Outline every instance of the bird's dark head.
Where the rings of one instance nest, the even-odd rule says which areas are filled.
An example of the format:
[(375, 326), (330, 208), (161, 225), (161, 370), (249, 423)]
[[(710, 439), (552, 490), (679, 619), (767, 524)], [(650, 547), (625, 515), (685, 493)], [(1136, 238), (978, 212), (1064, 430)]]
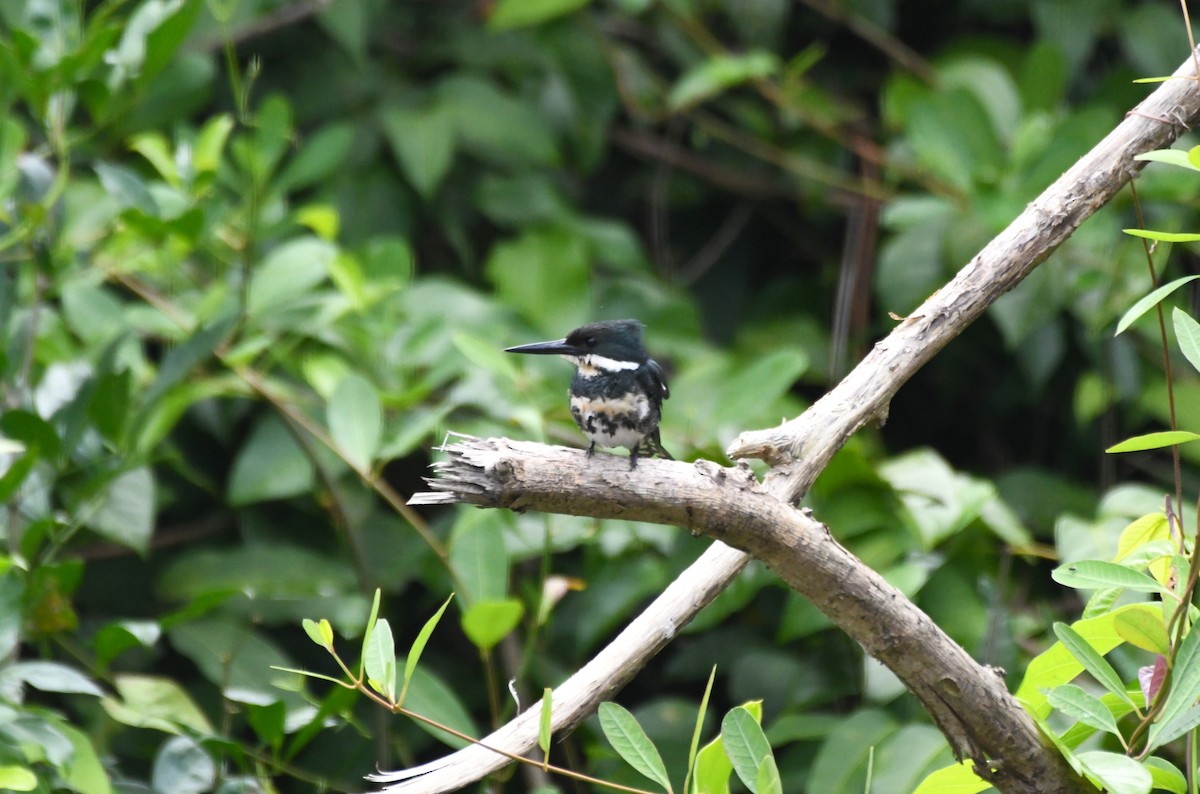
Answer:
[(593, 367), (603, 370), (633, 369), (647, 361), (648, 357), (642, 341), (643, 324), (635, 319), (596, 322), (575, 329), (562, 339), (536, 343), (507, 348), (506, 352), (533, 354), (556, 354), (564, 357), (581, 367)]

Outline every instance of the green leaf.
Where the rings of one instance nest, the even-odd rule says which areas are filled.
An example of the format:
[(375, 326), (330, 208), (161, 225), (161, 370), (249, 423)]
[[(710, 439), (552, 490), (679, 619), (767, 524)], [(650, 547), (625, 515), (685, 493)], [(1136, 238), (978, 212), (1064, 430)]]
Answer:
[(340, 451), (357, 470), (368, 471), (382, 440), (383, 418), (379, 397), (374, 385), (360, 375), (352, 373), (341, 380), (330, 399), (327, 409), (327, 419), (333, 440)]
[(382, 618), (377, 620), (365, 650), (365, 668), (368, 682), (371, 687), (390, 701), (394, 702), (396, 697), (397, 667), (394, 640), (388, 621)]
[(524, 613), (524, 606), (519, 600), (510, 598), (499, 600), (483, 600), (472, 603), (464, 612), (462, 619), (462, 627), (469, 640), (482, 651), (488, 651), (515, 629)]
[(1122, 317), (1118, 324), (1114, 335), (1118, 335), (1128, 328), (1144, 314), (1172, 293), (1186, 284), (1198, 279), (1200, 275), (1192, 275), (1177, 279), (1159, 287), (1135, 303)]
[(85, 694), (97, 697), (103, 696), (104, 692), (92, 679), (81, 672), (60, 663), (48, 661), (24, 661), (8, 665), (0, 671), (0, 691), (11, 691), (11, 686), (25, 684), (42, 691), (73, 694)]
[(226, 142), (235, 125), (233, 118), (227, 114), (220, 114), (209, 119), (204, 125), (196, 137), (192, 153), (192, 167), (198, 173), (209, 173), (217, 170), (222, 160), (222, 156)]
[(315, 644), (328, 650), (332, 650), (333, 634), (332, 628), (327, 619), (322, 618), (319, 623), (310, 619), (306, 618), (302, 620), (302, 626), (307, 635)]
[(1187, 788), (1187, 783), (1186, 779), (1179, 769), (1165, 759), (1153, 756), (1145, 759), (1143, 763), (1152, 776), (1154, 788), (1176, 794), (1186, 794)]
[(715, 677), (717, 666), (714, 664), (711, 670), (702, 699), (699, 706), (696, 720), (689, 748), (687, 768), (683, 790), (686, 794), (690, 794), (692, 790), (692, 777), (696, 766), (699, 743)]
[(1121, 230), (1125, 233), (1131, 236), (1163, 242), (1193, 242), (1200, 241), (1200, 234), (1192, 233), (1177, 233), (1131, 228)]
[(122, 207), (135, 209), (151, 217), (156, 217), (159, 212), (158, 204), (143, 180), (130, 170), (120, 166), (97, 163), (94, 168), (106, 193), (116, 199)]
[(543, 329), (548, 334), (562, 334), (564, 329), (575, 327), (579, 318), (588, 315), (590, 281), (588, 247), (587, 240), (562, 228), (555, 227), (530, 229), (515, 239), (501, 242), (494, 246), (485, 265), (485, 272), (506, 304), (515, 308), (532, 324)]
[(913, 794), (979, 794), (992, 788), (990, 783), (979, 778), (973, 770), (974, 764), (972, 760), (968, 759), (929, 774), (913, 792)]
[(542, 705), (539, 720), (538, 747), (543, 751), (544, 756), (548, 759), (552, 737), (552, 699), (553, 691), (550, 687), (546, 687), (543, 692)]
[(722, 721), (721, 733), (727, 753), (735, 771), (744, 784), (755, 794), (760, 794), (757, 785), (760, 766), (772, 755), (770, 745), (759, 723), (749, 711), (742, 707), (736, 707), (728, 712)]
[(1147, 794), (1151, 791), (1152, 779), (1150, 773), (1138, 761), (1117, 753), (1101, 751), (1089, 751), (1076, 754), (1076, 758), (1082, 763), (1087, 776), (1100, 784), (1106, 791), (1124, 794)]
[[(1176, 166), (1195, 171), (1200, 171), (1200, 167), (1192, 163), (1187, 151), (1168, 149), (1166, 150), (1156, 150), (1135, 155), (1134, 160), (1157, 162)], [(1147, 80), (1167, 80), (1172, 78), (1150, 78)]]
[(1189, 431), (1176, 430), (1174, 431), (1160, 431), (1133, 437), (1121, 442), (1106, 449), (1106, 453), (1119, 453), (1157, 449), (1200, 440), (1200, 434)]
[(498, 0), (493, 7), (487, 21), (488, 30), (501, 31), (533, 26), (573, 12), (588, 5), (591, 0)]
[(102, 536), (142, 553), (146, 553), (155, 522), (155, 482), (151, 468), (142, 467), (124, 473), (115, 478), (99, 496), (86, 520), (87, 525)]
[[(1043, 719), (1049, 714), (1049, 706), (1044, 691), (1068, 682), (1075, 678), (1085, 668), (1063, 643), (1058, 642), (1034, 658), (1026, 668), (1025, 675), (1016, 693), (1016, 697), (1033, 716)], [(1117, 618), (1124, 613), (1141, 611), (1161, 614), (1161, 605), (1142, 603), (1127, 605), (1093, 618), (1077, 621), (1071, 626), (1076, 633), (1087, 640), (1099, 653), (1107, 653), (1124, 641), (1114, 627)], [(1128, 696), (1122, 695), (1120, 699), (1128, 703)]]
[(315, 237), (307, 236), (288, 241), (275, 247), (254, 270), (249, 286), (248, 312), (252, 317), (265, 318), (282, 310), (295, 307), (297, 303), (309, 296), (313, 289), (327, 278), (331, 264), (337, 253), (335, 245)]
[[(407, 693), (412, 678), (420, 658), (433, 632), (453, 598), (455, 594), (451, 593), (438, 610), (425, 623), (412, 644), (405, 661), (402, 687), (399, 697), (398, 702), (402, 704)], [(374, 616), (377, 610), (379, 594), (377, 589), (375, 606), (372, 611), (372, 627), (374, 624)]]
[(752, 790), (757, 794), (782, 794), (782, 783), (777, 765), (773, 755), (767, 755), (762, 761), (757, 771), (755, 779), (756, 783)]
[(227, 488), (227, 499), (232, 506), (242, 506), (267, 500), (284, 498), (309, 492), (313, 486), (314, 464), (280, 419), (272, 414), (266, 416), (255, 425), (234, 460)]
[(15, 791), (34, 791), (38, 786), (38, 780), (35, 774), (29, 769), (23, 766), (10, 764), (0, 765), (0, 789)]
[(218, 346), (223, 342), (233, 329), (236, 323), (236, 317), (227, 317), (202, 328), (198, 328), (183, 344), (173, 347), (166, 355), (155, 379), (140, 401), (144, 407), (153, 403), (169, 390), (180, 383), (191, 374), (198, 365), (211, 357)]
[(1113, 587), (1125, 588), (1136, 592), (1159, 593), (1167, 591), (1164, 587), (1151, 577), (1144, 573), (1119, 564), (1095, 560), (1086, 560), (1063, 565), (1051, 572), (1051, 576), (1057, 582), (1066, 586), (1079, 589), (1089, 589)]
[(1047, 696), (1051, 706), (1069, 717), (1095, 728), (1116, 735), (1120, 734), (1114, 715), (1099, 699), (1074, 684), (1066, 684), (1049, 691)]
[(363, 634), (359, 672), (359, 677), (363, 676), (363, 668), (367, 654), (368, 645), (371, 641), (371, 636), (377, 623), (381, 600), (381, 588), (376, 588), (368, 618)]
[(692, 106), (748, 81), (765, 78), (778, 73), (782, 65), (778, 57), (772, 53), (764, 50), (753, 50), (743, 54), (722, 53), (712, 57), (685, 72), (672, 88), (668, 96), (668, 105), (676, 110)]
[(380, 118), (385, 135), (408, 181), (426, 201), (434, 195), (453, 163), (456, 140), (451, 114), (437, 108), (415, 108), (391, 107), (384, 111)]
[(1144, 611), (1122, 613), (1115, 618), (1114, 626), (1118, 634), (1129, 643), (1144, 650), (1165, 656), (1169, 654), (1170, 642), (1162, 615)]
[[(456, 692), (431, 671), (422, 666), (415, 669), (407, 696), (405, 709), (435, 720), (468, 736), (479, 736), (479, 731)], [(454, 749), (468, 745), (465, 741), (418, 720), (417, 726)]]
[(311, 136), (300, 151), (285, 167), (275, 183), (275, 189), (287, 192), (296, 191), (322, 182), (338, 171), (351, 151), (355, 136), (355, 126), (348, 122), (340, 122), (327, 125)]
[(811, 767), (812, 771), (806, 788), (811, 791), (846, 792), (862, 790), (866, 779), (865, 772), (871, 750), (896, 732), (898, 727), (894, 719), (881, 710), (868, 708), (859, 710), (840, 722), (830, 733), (820, 747)]
[(147, 728), (172, 733), (180, 733), (181, 727), (205, 735), (211, 734), (214, 729), (186, 691), (177, 683), (169, 679), (146, 675), (119, 674), (112, 680), (117, 695), (102, 698), (101, 704), (109, 717), (122, 724), (140, 728)]
[(462, 585), (462, 595), (468, 604), (483, 600), (495, 601), (506, 597), (508, 587), (509, 557), (502, 533), (503, 522), (484, 512), (472, 511), (459, 521), (452, 531), (449, 552), (450, 564)]
[(607, 740), (621, 757), (641, 774), (663, 786), (668, 792), (673, 791), (660, 754), (633, 715), (621, 706), (611, 702), (602, 702), (599, 708), (599, 716), (601, 727)]
[(1170, 689), (1158, 719), (1151, 727), (1147, 739), (1147, 750), (1152, 751), (1171, 738), (1165, 731), (1173, 722), (1177, 722), (1193, 705), (1200, 696), (1200, 632), (1193, 629), (1186, 636), (1180, 645), (1175, 658), (1170, 678)]
[(200, 794), (210, 791), (216, 779), (217, 772), (215, 762), (191, 736), (173, 736), (164, 743), (154, 759), (151, 776), (152, 790), (159, 792), (172, 792), (176, 794)]
[(1184, 355), (1194, 368), (1200, 371), (1200, 324), (1185, 312), (1178, 307), (1174, 307), (1172, 317), (1177, 342)]
[(1062, 623), (1055, 623), (1053, 627), (1055, 634), (1067, 649), (1100, 684), (1113, 694), (1127, 702), (1132, 703), (1116, 671), (1090, 643), (1069, 625)]

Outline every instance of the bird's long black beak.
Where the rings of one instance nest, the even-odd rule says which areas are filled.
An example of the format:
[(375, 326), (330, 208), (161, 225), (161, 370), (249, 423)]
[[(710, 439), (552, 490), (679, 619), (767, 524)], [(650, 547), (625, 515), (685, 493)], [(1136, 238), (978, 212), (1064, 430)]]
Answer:
[(574, 347), (568, 344), (566, 338), (557, 340), (527, 344), (506, 348), (505, 352), (528, 354), (561, 355), (575, 355), (579, 352)]

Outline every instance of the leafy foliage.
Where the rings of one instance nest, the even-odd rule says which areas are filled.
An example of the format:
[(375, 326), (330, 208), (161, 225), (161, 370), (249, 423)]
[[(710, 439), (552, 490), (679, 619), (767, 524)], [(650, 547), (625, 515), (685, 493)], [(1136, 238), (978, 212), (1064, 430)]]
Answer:
[[(668, 449), (718, 460), (736, 432), (798, 413), (867, 343), (934, 289), (1143, 94), (1130, 77), (1168, 73), (1182, 57), (1178, 21), (1161, 7), (1124, 1), (960, 4), (920, 23), (895, 0), (856, 1), (830, 16), (821, 4), (546, 1), (424, 5), (343, 0), (306, 4), (151, 0), (95, 4), (34, 0), (0, 4), (0, 519), (0, 788), (98, 793), (149, 786), (166, 791), (359, 790), (364, 772), (432, 757), (465, 740), (421, 721), (383, 718), (374, 695), (471, 737), (513, 713), (502, 683), (513, 678), (523, 702), (564, 678), (705, 547), (674, 528), (459, 509), (421, 515), (403, 504), (447, 431), (578, 442), (562, 394), (567, 372), (558, 362), (513, 362), (504, 345), (561, 333), (589, 318), (639, 316), (673, 384), (663, 431)], [(864, 431), (835, 459), (807, 500), (847, 546), (913, 598), (973, 654), (1008, 671), (1040, 718), (1053, 707), (1038, 687), (1065, 685), (1086, 668), (1052, 634), (1075, 610), (1058, 599), (1047, 554), (1097, 589), (1073, 630), (1126, 682), (1129, 645), (1150, 652), (1179, 639), (1129, 594), (1171, 588), (1161, 525), (1133, 520), (1161, 509), (1159, 491), (1121, 485), (1118, 464), (1096, 474), (1098, 451), (1129, 435), (1170, 427), (1147, 310), (1185, 295), (1183, 277), (1148, 298), (1141, 241), (1119, 233), (1137, 225), (1125, 198), (1088, 223), (1041, 269), (896, 398), (887, 429)], [(883, 671), (761, 568), (751, 565), (621, 698), (670, 773), (689, 782), (740, 779), (750, 790), (863, 790), (869, 762), (876, 790), (907, 791), (951, 759), (944, 742)], [(1124, 725), (1118, 691), (1056, 694), (1102, 747), (1073, 756), (1102, 780), (1148, 775), (1171, 791), (1180, 770), (1167, 757), (1194, 715), (1178, 701), (1152, 741), (1163, 756), (1131, 768), (1112, 754), (1114, 733), (1095, 700)], [(1193, 156), (1159, 152), (1137, 188), (1160, 250), (1190, 245)], [(591, 723), (570, 739), (589, 775), (634, 780)], [(336, 636), (361, 642), (360, 690), (298, 674), (327, 669)], [(703, 721), (709, 698), (740, 736), (736, 765)], [(1200, 427), (1193, 376), (1175, 384), (1180, 433)], [(836, 335), (828, 307), (851, 274), (863, 287)], [(1186, 361), (1197, 362), (1196, 326), (1185, 311), (1170, 323)], [(847, 213), (866, 222), (849, 237), (879, 242), (858, 255), (844, 246)], [(690, 701), (708, 680), (706, 705), (692, 734)], [(1199, 448), (1180, 448), (1190, 473)]]

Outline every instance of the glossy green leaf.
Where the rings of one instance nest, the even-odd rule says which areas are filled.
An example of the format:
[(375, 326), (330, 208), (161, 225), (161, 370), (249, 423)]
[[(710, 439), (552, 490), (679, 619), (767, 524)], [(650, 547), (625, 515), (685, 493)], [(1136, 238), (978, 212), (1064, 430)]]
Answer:
[[(398, 703), (403, 703), (420, 658), (434, 630), (438, 624), (454, 596), (453, 592), (434, 614), (425, 623), (411, 645), (404, 666), (401, 692), (398, 699)], [(371, 628), (376, 624), (375, 615), (377, 611), (379, 600), (379, 592), (377, 589), (375, 604), (372, 611)]]
[(1191, 363), (1194, 369), (1200, 371), (1200, 323), (1178, 307), (1175, 307), (1172, 312), (1172, 319), (1177, 342), (1186, 359)]
[(766, 755), (758, 767), (755, 778), (755, 785), (752, 790), (757, 794), (783, 794), (782, 783), (778, 767), (773, 755)]
[(1164, 592), (1165, 588), (1150, 576), (1120, 564), (1094, 560), (1086, 560), (1063, 565), (1051, 572), (1052, 578), (1057, 582), (1069, 587), (1085, 589), (1116, 587), (1124, 588), (1137, 592)]
[(1157, 288), (1147, 295), (1136, 302), (1122, 317), (1117, 326), (1115, 334), (1118, 335), (1128, 328), (1143, 315), (1172, 293), (1181, 287), (1199, 278), (1200, 275), (1191, 275), (1174, 280)]
[(376, 622), (367, 642), (364, 657), (367, 680), (371, 687), (390, 701), (394, 702), (396, 698), (397, 670), (397, 663), (394, 640), (388, 621), (380, 617)]
[(1158, 757), (1152, 756), (1145, 759), (1143, 763), (1152, 776), (1154, 789), (1166, 791), (1172, 794), (1186, 794), (1187, 788), (1187, 781), (1181, 771), (1168, 761)]
[[(1135, 160), (1163, 163), (1189, 169), (1195, 171), (1200, 171), (1200, 167), (1192, 163), (1187, 151), (1172, 149), (1156, 150), (1135, 155)], [(1165, 80), (1171, 78), (1155, 78)]]
[(1106, 732), (1114, 734), (1119, 733), (1114, 715), (1099, 699), (1074, 684), (1065, 684), (1048, 692), (1047, 697), (1052, 707), (1069, 717)]
[(1095, 679), (1111, 693), (1128, 701), (1129, 697), (1122, 682), (1114, 669), (1090, 643), (1071, 626), (1064, 623), (1055, 623), (1053, 627), (1055, 634), (1065, 647)]
[(552, 700), (553, 690), (547, 686), (543, 691), (543, 696), (539, 719), (538, 744), (545, 758), (549, 757), (552, 738)]
[(499, 600), (485, 600), (477, 601), (466, 608), (462, 617), (462, 628), (468, 639), (480, 650), (488, 651), (515, 629), (524, 613), (524, 606), (519, 600), (510, 598)]
[(1157, 449), (1200, 440), (1200, 434), (1189, 431), (1176, 430), (1178, 431), (1161, 431), (1133, 437), (1110, 447), (1104, 451), (1108, 453), (1121, 453)]
[(772, 755), (770, 745), (756, 718), (746, 708), (738, 707), (729, 711), (722, 720), (721, 734), (727, 754), (737, 775), (748, 788), (756, 794), (762, 794), (758, 790), (758, 777), (761, 766)]
[[(1057, 642), (1032, 660), (1027, 667), (1024, 676), (1015, 696), (1035, 718), (1044, 718), (1050, 713), (1044, 690), (1069, 682), (1085, 669), (1080, 662), (1061, 642)], [(1126, 612), (1145, 611), (1161, 615), (1161, 606), (1145, 603), (1127, 605), (1094, 618), (1077, 621), (1071, 626), (1077, 634), (1086, 639), (1098, 653), (1107, 653), (1124, 641), (1115, 628), (1116, 617)], [(1122, 695), (1120, 699), (1127, 702), (1127, 697)]]
[(1148, 770), (1138, 761), (1118, 753), (1100, 751), (1078, 752), (1077, 757), (1082, 764), (1088, 777), (1101, 784), (1106, 791), (1117, 792), (1124, 794), (1149, 794), (1153, 780)]
[(1136, 612), (1123, 612), (1115, 617), (1114, 626), (1118, 634), (1129, 643), (1144, 650), (1164, 656), (1169, 655), (1170, 643), (1162, 615), (1147, 611)]
[(305, 618), (302, 622), (302, 627), (310, 639), (316, 644), (328, 650), (332, 650), (333, 636), (333, 630), (328, 620), (323, 618), (318, 622)]
[(609, 743), (623, 759), (641, 774), (662, 786), (669, 792), (672, 790), (666, 770), (658, 750), (632, 714), (617, 704), (610, 702), (602, 702), (599, 708), (599, 719), (602, 730)]

